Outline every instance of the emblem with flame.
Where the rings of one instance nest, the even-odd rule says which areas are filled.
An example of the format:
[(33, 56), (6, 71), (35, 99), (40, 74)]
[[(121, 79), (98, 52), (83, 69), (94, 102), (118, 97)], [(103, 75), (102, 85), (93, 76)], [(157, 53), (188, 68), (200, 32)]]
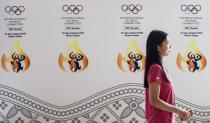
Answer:
[(188, 70), (188, 71), (193, 73), (197, 71), (201, 71), (206, 67), (207, 63), (206, 59), (202, 52), (201, 52), (197, 46), (195, 41), (191, 41), (193, 42), (190, 42), (187, 46), (186, 50), (185, 55), (181, 55), (180, 52), (177, 57), (177, 65), (180, 70), (184, 72), (187, 70)]
[(60, 52), (59, 59), (59, 66), (63, 71), (67, 72), (67, 67), (70, 71), (74, 72), (83, 71), (87, 68), (88, 64), (88, 60), (85, 54), (82, 52), (77, 43), (77, 41), (72, 41), (72, 43), (71, 43), (67, 53), (68, 54), (64, 55), (61, 53)]
[(125, 56), (124, 56), (120, 53), (119, 53), (117, 61), (117, 64), (120, 69), (125, 72), (129, 71), (132, 72), (140, 71), (144, 70), (145, 64), (145, 57), (144, 55), (138, 46), (136, 41), (132, 41), (129, 45), (127, 49), (127, 52)]
[(12, 46), (11, 51), (9, 56), (7, 56), (4, 54), (2, 55), (1, 62), (2, 68), (7, 72), (13, 71), (13, 72), (17, 73), (21, 71), (25, 71), (29, 68), (30, 64), (30, 60), (28, 56), (24, 53), (23, 49), (22, 49), (20, 44), (19, 41), (16, 41)]

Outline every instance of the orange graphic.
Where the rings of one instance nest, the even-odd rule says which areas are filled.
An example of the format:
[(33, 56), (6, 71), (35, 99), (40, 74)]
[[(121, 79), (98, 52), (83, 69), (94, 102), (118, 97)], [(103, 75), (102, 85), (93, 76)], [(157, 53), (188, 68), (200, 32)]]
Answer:
[(1, 63), (2, 67), (6, 72), (10, 72), (10, 68), (13, 72), (17, 73), (21, 71), (25, 71), (29, 68), (30, 64), (30, 60), (28, 56), (24, 53), (23, 49), (22, 49), (20, 44), (19, 41), (17, 41), (12, 45), (10, 54), (11, 55), (7, 56), (4, 54), (2, 56)]
[(132, 72), (140, 71), (144, 70), (145, 64), (145, 56), (142, 52), (140, 48), (138, 47), (137, 42), (137, 41), (133, 40), (135, 41), (132, 41), (129, 45), (127, 49), (126, 55), (124, 56), (120, 53), (119, 53), (117, 61), (117, 64), (120, 69), (125, 72), (129, 71)]
[(86, 56), (81, 50), (78, 45), (77, 41), (72, 41), (72, 43), (71, 43), (67, 53), (68, 54), (64, 55), (61, 53), (60, 52), (59, 59), (59, 66), (63, 71), (67, 72), (67, 66), (69, 70), (70, 68), (70, 71), (75, 72), (79, 71), (83, 71), (87, 68), (88, 64), (88, 60)]
[(186, 50), (185, 55), (181, 55), (180, 53), (178, 54), (176, 62), (177, 62), (177, 65), (180, 70), (184, 72), (187, 70), (193, 73), (193, 72), (197, 71), (201, 71), (206, 67), (207, 63), (206, 59), (202, 52), (201, 52), (197, 46), (195, 41), (191, 41), (187, 46)]

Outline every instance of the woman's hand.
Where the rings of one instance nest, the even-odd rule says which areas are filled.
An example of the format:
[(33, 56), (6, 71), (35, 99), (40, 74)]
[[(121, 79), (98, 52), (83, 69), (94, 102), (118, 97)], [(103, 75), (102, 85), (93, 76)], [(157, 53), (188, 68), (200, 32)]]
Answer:
[(190, 111), (181, 110), (183, 109), (178, 109), (178, 111), (176, 112), (178, 116), (179, 116), (181, 120), (188, 120), (192, 115), (192, 111), (188, 112)]

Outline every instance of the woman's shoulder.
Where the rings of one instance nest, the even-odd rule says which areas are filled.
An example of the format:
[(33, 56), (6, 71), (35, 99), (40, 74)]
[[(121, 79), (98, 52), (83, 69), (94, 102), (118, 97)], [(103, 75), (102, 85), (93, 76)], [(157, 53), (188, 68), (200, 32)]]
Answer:
[(151, 69), (162, 69), (161, 65), (160, 65), (156, 63), (155, 63), (151, 65)]
[(155, 72), (159, 72), (163, 71), (162, 67), (160, 67), (162, 66), (156, 63), (155, 63), (151, 65), (149, 69), (149, 72), (153, 72), (151, 71)]

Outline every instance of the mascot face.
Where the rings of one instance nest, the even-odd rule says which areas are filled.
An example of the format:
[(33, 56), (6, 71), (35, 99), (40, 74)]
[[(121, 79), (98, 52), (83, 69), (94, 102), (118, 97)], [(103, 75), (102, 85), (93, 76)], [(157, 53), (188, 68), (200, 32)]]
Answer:
[(21, 64), (21, 60), (22, 62), (25, 58), (25, 56), (20, 54), (14, 53), (12, 54), (12, 58), (11, 62), (13, 71), (17, 73), (18, 72), (21, 70), (23, 70), (23, 66)]
[(71, 51), (69, 55), (70, 59), (68, 62), (70, 66), (70, 70), (73, 72), (77, 72), (76, 71), (81, 69), (81, 66), (79, 65), (79, 61), (83, 59), (83, 56), (79, 54), (76, 54), (72, 52)]
[(199, 67), (197, 62), (202, 58), (201, 55), (200, 55), (196, 53), (189, 52), (188, 55), (188, 60), (186, 62), (188, 66), (188, 70), (191, 72), (194, 72), (195, 70), (199, 70), (200, 67)]

